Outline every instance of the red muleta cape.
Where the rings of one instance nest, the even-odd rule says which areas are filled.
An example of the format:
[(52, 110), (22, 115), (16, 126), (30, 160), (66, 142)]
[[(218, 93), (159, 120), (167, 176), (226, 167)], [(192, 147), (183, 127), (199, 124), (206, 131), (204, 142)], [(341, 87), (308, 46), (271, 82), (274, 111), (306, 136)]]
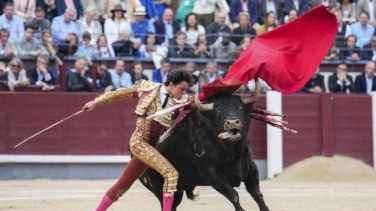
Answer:
[(199, 97), (202, 101), (219, 92), (224, 91), (232, 93), (242, 85), (257, 77), (264, 79), (272, 88), (285, 94), (293, 93), (301, 89), (314, 73), (319, 66), (332, 44), (335, 38), (337, 31), (337, 22), (336, 17), (323, 6), (319, 6), (310, 10), (295, 20), (256, 37), (246, 49), (234, 63), (228, 72), (225, 78), (216, 80), (211, 83), (203, 85), (202, 92)]

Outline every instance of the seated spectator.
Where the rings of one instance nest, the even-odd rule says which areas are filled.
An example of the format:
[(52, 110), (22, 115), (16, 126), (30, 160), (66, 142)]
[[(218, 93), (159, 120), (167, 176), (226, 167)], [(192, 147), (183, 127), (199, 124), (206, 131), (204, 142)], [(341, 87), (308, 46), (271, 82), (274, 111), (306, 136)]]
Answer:
[(200, 34), (196, 43), (195, 42), (195, 47), (194, 56), (198, 58), (213, 58), (213, 55), (211, 47), (209, 45), (207, 38), (205, 34), (201, 34), (201, 36)]
[(192, 75), (192, 79), (193, 79), (191, 84), (189, 84), (187, 91), (189, 93), (195, 93), (197, 86), (198, 80), (198, 76), (193, 73), (196, 71), (196, 67), (195, 63), (191, 62), (187, 62), (189, 63), (186, 63), (183, 69), (188, 72)]
[(1, 29), (0, 30), (0, 55), (3, 56), (11, 56), (16, 55), (18, 54), (17, 49), (13, 41), (9, 39), (10, 33), (7, 29), (3, 28)]
[(97, 40), (96, 43), (98, 54), (99, 57), (107, 58), (112, 57), (116, 56), (115, 55), (113, 48), (109, 44), (105, 35), (104, 34), (100, 34), (102, 35), (99, 35)]
[(45, 48), (48, 53), (48, 56), (54, 57), (56, 56), (58, 51), (58, 47), (57, 45), (53, 43), (52, 36), (52, 34), (50, 30), (46, 29), (42, 31), (41, 43), (44, 48)]
[(93, 87), (92, 83), (89, 81), (93, 81), (92, 80), (86, 70), (85, 62), (85, 58), (82, 57), (77, 59), (74, 66), (75, 70), (74, 72), (70, 71), (67, 71), (66, 87), (66, 91), (69, 92), (91, 92)]
[(186, 35), (186, 43), (192, 46), (196, 43), (199, 35), (201, 34), (205, 34), (205, 29), (202, 25), (198, 25), (197, 23), (196, 16), (194, 13), (191, 13), (187, 15), (185, 21), (185, 26), (181, 28), (181, 31), (185, 33)]
[(350, 25), (344, 22), (343, 21), (343, 17), (341, 11), (337, 9), (333, 9), (333, 11), (332, 13), (336, 16), (338, 27), (337, 34), (335, 40), (335, 46), (338, 48), (340, 48), (344, 46), (345, 44), (345, 38), (346, 38), (351, 35), (351, 29)]
[(0, 29), (4, 28), (8, 30), (10, 32), (10, 36), (9, 38), (14, 41), (23, 36), (24, 32), (24, 24), (21, 18), (14, 14), (14, 7), (12, 3), (6, 3), (3, 10), (3, 14), (0, 17)]
[(229, 34), (232, 32), (229, 26), (225, 24), (226, 17), (226, 13), (221, 11), (216, 14), (216, 21), (210, 24), (209, 25), (206, 31), (206, 35), (208, 39), (209, 44), (212, 45), (217, 42), (220, 42), (224, 33)]
[(248, 36), (245, 36), (241, 41), (237, 49), (238, 49), (238, 56), (248, 47), (252, 40), (252, 38)]
[(353, 0), (337, 0), (337, 5), (336, 7), (340, 10), (343, 15), (343, 21), (348, 24), (351, 24), (355, 22), (356, 20), (356, 2)]
[(243, 38), (243, 37), (248, 36), (252, 36), (252, 37), (256, 36), (256, 32), (252, 27), (249, 21), (249, 14), (246, 12), (242, 12), (238, 14), (239, 23), (239, 27), (235, 28), (233, 32), (232, 41), (238, 46)]
[(234, 23), (239, 23), (240, 25), (240, 18), (239, 14), (243, 13), (247, 13), (248, 14), (247, 18), (248, 22), (250, 25), (251, 26), (257, 22), (259, 15), (258, 13), (256, 1), (254, 0), (242, 1), (244, 0), (232, 0), (231, 3), (231, 12), (230, 10), (231, 17), (231, 21)]
[(34, 85), (42, 87), (42, 90), (45, 91), (53, 90), (58, 83), (58, 70), (54, 67), (48, 68), (49, 58), (43, 55), (39, 55), (37, 59), (37, 64), (34, 68), (27, 71), (27, 77), (28, 77), (30, 81), (30, 85)]
[(266, 22), (260, 26), (257, 30), (257, 35), (261, 35), (262, 34), (278, 27), (276, 19), (276, 16), (274, 12), (268, 12), (266, 15), (266, 19), (265, 17)]
[(14, 57), (9, 61), (7, 69), (6, 70), (8, 74), (8, 86), (11, 92), (12, 91), (14, 90), (13, 87), (25, 87), (29, 86), (29, 77), (28, 79), (26, 75), (26, 71), (24, 68), (22, 61), (18, 57)]
[(186, 43), (186, 34), (183, 32), (180, 31), (175, 34), (176, 39), (170, 46), (169, 44), (168, 53), (168, 57), (174, 57), (189, 58), (193, 58), (194, 56), (194, 48), (190, 45)]
[(137, 56), (137, 51), (139, 48), (141, 44), (141, 40), (136, 38), (132, 38), (131, 35), (131, 31), (125, 30), (121, 32), (120, 32), (118, 41), (112, 43), (112, 46), (114, 50), (115, 56)]
[(328, 61), (338, 60), (339, 58), (337, 51), (337, 47), (335, 45), (336, 42), (334, 41), (331, 46), (329, 50), (326, 55), (325, 54), (324, 60), (330, 60)]
[[(154, 5), (155, 1), (153, 0), (139, 0), (139, 1), (145, 9), (146, 13), (148, 14), (148, 18), (153, 22), (158, 20), (159, 19), (158, 12), (156, 9), (155, 4)], [(134, 10), (135, 11), (136, 11), (138, 6), (136, 6)], [(133, 15), (136, 16), (134, 11)]]
[(369, 14), (366, 12), (360, 12), (358, 20), (358, 22), (353, 23), (351, 26), (351, 31), (353, 35), (357, 38), (356, 45), (357, 47), (361, 48), (365, 45), (370, 43), (371, 38), (375, 31), (375, 27), (367, 22), (369, 22)]
[(144, 70), (141, 62), (137, 61), (134, 61), (132, 65), (130, 75), (131, 73), (131, 77), (132, 83), (133, 85), (137, 85), (137, 84), (141, 83), (142, 80), (149, 80), (149, 78), (144, 74), (143, 73)]
[[(99, 21), (100, 23), (104, 23), (105, 19), (106, 18), (108, 17), (107, 12), (108, 10), (109, 12), (108, 6), (110, 6), (110, 4), (108, 1), (108, 0), (103, 1), (93, 0), (82, 0), (82, 6), (84, 9), (89, 7), (93, 7), (94, 9), (94, 19)], [(111, 1), (115, 4), (118, 3), (115, 1)]]
[(4, 86), (8, 88), (10, 92), (11, 91), (14, 91), (14, 87), (9, 83), (8, 78), (8, 71), (7, 73), (5, 63), (1, 62), (0, 63), (0, 86)]
[(148, 33), (154, 33), (155, 35), (155, 28), (153, 24), (149, 19), (145, 18), (146, 14), (147, 14), (144, 7), (140, 6), (138, 8), (137, 6), (134, 13), (135, 17), (135, 23), (134, 21), (131, 25), (133, 33), (135, 38), (137, 38), (141, 39), (142, 42), (145, 42), (145, 38)]
[(106, 62), (101, 62), (99, 66), (97, 67), (96, 78), (96, 89), (105, 92), (111, 91), (114, 88), (112, 80), (111, 75), (108, 70), (108, 66)]
[(114, 42), (119, 40), (120, 36), (120, 32), (125, 31), (125, 30), (130, 32), (130, 34), (132, 34), (131, 21), (123, 17), (126, 11), (122, 8), (121, 4), (117, 4), (111, 11), (112, 15), (112, 17), (105, 20), (104, 27), (104, 32), (107, 38), (109, 45), (112, 45)]
[(156, 44), (156, 35), (152, 33), (149, 33), (146, 37), (144, 44), (141, 45), (137, 53), (140, 58), (153, 58), (153, 56), (158, 56), (162, 58), (166, 57), (167, 52), (167, 48), (163, 46)]
[(342, 60), (352, 61), (354, 62), (359, 60), (360, 58), (361, 52), (360, 48), (356, 47), (355, 44), (357, 39), (354, 35), (350, 35), (345, 39), (345, 43), (346, 43), (344, 47), (340, 48), (339, 53), (339, 59)]
[(155, 6), (158, 16), (158, 20), (162, 20), (163, 19), (163, 15), (166, 10), (166, 9), (170, 9), (168, 7), (170, 6), (171, 2), (171, 0), (157, 0), (153, 2)]
[(163, 14), (163, 18), (159, 20), (154, 22), (154, 25), (156, 33), (156, 43), (159, 44), (167, 46), (173, 39), (175, 33), (179, 31), (180, 31), (180, 27), (179, 23), (175, 20), (173, 19), (174, 17), (174, 13), (172, 9), (168, 8), (166, 8)]
[(48, 54), (47, 50), (43, 47), (40, 41), (35, 38), (34, 37), (34, 30), (32, 26), (28, 25), (26, 26), (25, 27), (25, 31), (24, 35), (17, 40), (16, 39), (15, 43), (18, 53), (18, 55), (23, 56), (38, 56), (43, 54), (44, 55), (48, 55)]
[(79, 45), (78, 49), (74, 55), (74, 56), (78, 56), (93, 57), (98, 55), (98, 52), (96, 48), (90, 44), (91, 40), (91, 35), (89, 32), (85, 32), (83, 35), (83, 41), (81, 45)]
[(35, 30), (34, 37), (39, 40), (41, 39), (42, 33), (45, 30), (50, 30), (51, 26), (51, 24), (49, 20), (47, 19), (45, 19), (45, 13), (43, 8), (41, 7), (36, 7), (35, 12), (35, 16), (36, 17), (32, 18), (25, 23), (25, 25), (29, 25), (33, 26), (34, 30)]
[(238, 51), (237, 47), (235, 43), (231, 41), (231, 35), (223, 32), (221, 41), (219, 42), (214, 43), (213, 47), (213, 51), (216, 58), (224, 58), (222, 59), (229, 58), (237, 58), (239, 54)]
[(360, 12), (364, 12), (368, 14), (368, 19), (369, 19), (368, 23), (372, 25), (374, 27), (376, 27), (376, 12), (375, 7), (376, 9), (376, 3), (372, 0), (355, 0), (357, 5), (356, 6), (356, 13), (358, 17), (362, 13)]
[(153, 70), (152, 76), (152, 80), (153, 82), (164, 83), (166, 81), (167, 77), (168, 74), (172, 71), (171, 66), (171, 65), (170, 61), (166, 58), (165, 58), (161, 60), (161, 67), (157, 69)]
[[(125, 12), (122, 14), (122, 15), (128, 19), (131, 24), (132, 21), (133, 23), (135, 19), (134, 12), (136, 7), (138, 6), (142, 6), (142, 3), (138, 0), (121, 1), (117, 0), (109, 0), (107, 6), (107, 17), (112, 17), (114, 13), (113, 14), (113, 9), (116, 8), (116, 10), (121, 9)], [(119, 4), (122, 7), (118, 7)]]
[(77, 35), (78, 33), (77, 27), (75, 22), (74, 21), (74, 17), (76, 13), (76, 11), (74, 8), (68, 7), (64, 13), (63, 15), (58, 16), (54, 18), (51, 25), (51, 29), (54, 43), (57, 44), (65, 43), (69, 42), (70, 36), (73, 33)]
[(52, 22), (53, 18), (57, 16), (57, 9), (55, 4), (55, 0), (37, 0), (36, 6), (39, 7), (43, 8), (45, 13), (45, 18), (51, 22)]
[(74, 33), (69, 33), (67, 39), (67, 40), (63, 41), (65, 42), (61, 44), (58, 49), (58, 56), (61, 58), (63, 58), (67, 56), (72, 56), (77, 52), (78, 48), (78, 38), (76, 34)]
[[(95, 7), (91, 6), (89, 6), (85, 11), (85, 15), (76, 22), (77, 27), (78, 31), (78, 36), (79, 38), (83, 38), (83, 36), (85, 32), (89, 32), (91, 36), (90, 45), (95, 46), (95, 44), (98, 38), (98, 36), (102, 34), (102, 26), (99, 21), (98, 21), (94, 19), (95, 15)], [(78, 41), (82, 41), (82, 39), (81, 40)]]
[(263, 24), (265, 24), (266, 20), (265, 18), (267, 13), (271, 11), (276, 15), (276, 23), (279, 25), (283, 24), (283, 21), (285, 14), (288, 11), (284, 11), (284, 4), (283, 0), (272, 0), (268, 1), (262, 0), (257, 0), (258, 19), (258, 23), (262, 25)]
[(298, 11), (295, 9), (290, 9), (292, 10), (288, 10), (288, 14), (287, 15), (284, 19), (284, 23), (288, 23), (298, 18)]
[(329, 77), (328, 85), (329, 89), (330, 92), (337, 93), (346, 93), (347, 91), (352, 92), (354, 91), (354, 87), (353, 80), (351, 76), (347, 74), (347, 64), (342, 62), (337, 66), (337, 68), (336, 72), (332, 72), (334, 73)]
[(29, 1), (21, 0), (13, 0), (14, 6), (15, 14), (21, 18), (24, 23), (28, 21), (35, 16), (34, 11), (35, 13), (36, 4), (36, 0), (27, 0)]
[(198, 24), (204, 26), (202, 27), (207, 28), (209, 24), (214, 22), (216, 20), (214, 20), (216, 9), (221, 10), (225, 10), (222, 8), (223, 6), (224, 5), (219, 3), (220, 1), (209, 0), (209, 1), (196, 0), (194, 3), (193, 13), (196, 15), (196, 19)]
[(374, 76), (375, 70), (375, 64), (372, 60), (365, 65), (364, 72), (360, 75), (356, 76), (355, 82), (354, 85), (354, 91), (357, 93), (365, 93), (369, 94), (373, 91), (376, 91), (376, 77)]
[(130, 74), (126, 71), (125, 70), (125, 64), (124, 60), (120, 59), (117, 59), (115, 63), (115, 65), (114, 69), (109, 70), (115, 89), (123, 88), (127, 88), (132, 86), (132, 83)]
[(208, 63), (207, 61), (206, 67), (199, 75), (198, 79), (199, 83), (200, 92), (203, 85), (207, 83), (213, 82), (215, 79), (222, 78), (222, 76), (217, 70), (217, 64), (213, 61), (209, 61)]
[(314, 74), (310, 79), (304, 86), (302, 91), (306, 93), (315, 94), (319, 94), (323, 92), (325, 92), (324, 77), (323, 75), (319, 74), (319, 69), (318, 67), (316, 71)]
[(81, 0), (73, 0), (67, 1), (55, 0), (55, 4), (57, 9), (57, 14), (58, 16), (63, 14), (66, 10), (66, 9), (70, 7), (74, 10), (76, 11), (73, 17), (74, 22), (75, 21), (82, 17), (83, 17), (83, 8)]
[(370, 61), (368, 60), (376, 61), (376, 35), (373, 35), (371, 39), (371, 40), (370, 44), (367, 44), (363, 46), (362, 54), (361, 59)]
[(310, 0), (284, 0), (284, 4), (285, 8), (286, 11), (290, 11), (292, 9), (297, 9), (298, 13), (298, 16), (300, 16), (306, 12), (310, 9)]
[(179, 4), (179, 5), (177, 9), (175, 18), (179, 23), (181, 28), (185, 26), (185, 18), (189, 15), (187, 14), (193, 13), (194, 4), (195, 0), (182, 0)]

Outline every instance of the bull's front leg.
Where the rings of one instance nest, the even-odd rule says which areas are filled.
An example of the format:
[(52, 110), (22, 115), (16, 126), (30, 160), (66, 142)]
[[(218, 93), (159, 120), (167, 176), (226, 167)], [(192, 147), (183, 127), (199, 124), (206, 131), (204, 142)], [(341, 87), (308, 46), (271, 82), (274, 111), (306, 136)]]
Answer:
[(259, 183), (259, 173), (257, 165), (253, 162), (255, 161), (251, 161), (250, 164), (250, 169), (245, 179), (244, 178), (244, 183), (248, 192), (249, 192), (258, 205), (260, 210), (261, 211), (269, 211), (269, 208), (267, 207), (263, 198), (263, 195), (260, 190)]
[(231, 186), (227, 178), (222, 173), (213, 171), (212, 170), (213, 174), (208, 174), (210, 175), (209, 178), (211, 186), (217, 191), (222, 194), (232, 203), (235, 208), (236, 211), (244, 211), (244, 210), (241, 206), (239, 200), (239, 195), (237, 191)]

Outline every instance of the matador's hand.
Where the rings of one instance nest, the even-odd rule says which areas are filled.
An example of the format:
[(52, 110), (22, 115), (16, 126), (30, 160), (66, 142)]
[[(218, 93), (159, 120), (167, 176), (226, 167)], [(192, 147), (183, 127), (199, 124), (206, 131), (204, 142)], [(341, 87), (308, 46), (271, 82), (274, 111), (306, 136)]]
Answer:
[(86, 111), (90, 111), (94, 109), (96, 105), (95, 101), (94, 100), (89, 102), (88, 102), (84, 105), (82, 109)]

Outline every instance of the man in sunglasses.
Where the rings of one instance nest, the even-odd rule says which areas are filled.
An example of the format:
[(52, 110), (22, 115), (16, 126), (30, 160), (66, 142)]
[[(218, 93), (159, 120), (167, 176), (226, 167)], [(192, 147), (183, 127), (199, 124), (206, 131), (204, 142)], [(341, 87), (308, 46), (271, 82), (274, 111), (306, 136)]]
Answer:
[(111, 75), (108, 71), (108, 66), (106, 62), (102, 62), (97, 68), (96, 77), (96, 89), (98, 90), (102, 90), (105, 92), (111, 91), (114, 88), (112, 80)]

